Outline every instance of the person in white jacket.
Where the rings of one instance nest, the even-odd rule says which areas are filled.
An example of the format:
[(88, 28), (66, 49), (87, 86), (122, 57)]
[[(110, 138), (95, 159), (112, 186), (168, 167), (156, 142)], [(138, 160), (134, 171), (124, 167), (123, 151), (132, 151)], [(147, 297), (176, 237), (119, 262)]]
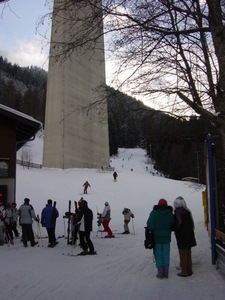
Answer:
[(102, 214), (98, 213), (99, 216), (100, 214), (102, 221), (103, 227), (105, 232), (107, 232), (107, 236), (106, 234), (105, 238), (113, 238), (114, 236), (109, 226), (109, 223), (111, 219), (111, 210), (110, 206), (108, 202), (105, 202), (105, 206)]
[(123, 234), (128, 234), (130, 233), (128, 225), (132, 217), (133, 219), (134, 217), (134, 215), (129, 208), (124, 208), (124, 211), (123, 209), (122, 213), (124, 216), (124, 230)]

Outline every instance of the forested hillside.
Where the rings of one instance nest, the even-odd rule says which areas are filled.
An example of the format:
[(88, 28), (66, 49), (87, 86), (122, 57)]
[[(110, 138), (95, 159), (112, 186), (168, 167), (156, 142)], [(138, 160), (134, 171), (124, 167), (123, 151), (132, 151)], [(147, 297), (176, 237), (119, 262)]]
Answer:
[[(153, 160), (155, 164), (155, 168), (169, 177), (175, 179), (180, 179), (187, 176), (198, 177), (202, 183), (205, 181), (204, 152), (204, 143), (207, 133), (212, 133), (212, 129), (207, 127), (205, 123), (199, 118), (194, 116), (189, 119), (175, 118), (152, 109), (141, 102), (110, 87), (107, 87), (108, 115), (110, 155), (116, 155), (119, 147), (127, 148), (142, 147)], [(47, 78), (47, 72), (35, 66), (27, 67), (21, 67), (16, 64), (12, 64), (0, 56), (0, 103), (25, 113), (42, 122), (44, 127)]]
[(30, 115), (43, 123), (44, 123), (45, 100), (46, 98), (47, 72), (39, 68), (34, 66), (28, 67), (21, 67), (16, 64), (12, 64), (5, 59), (0, 56), (0, 103), (12, 108)]

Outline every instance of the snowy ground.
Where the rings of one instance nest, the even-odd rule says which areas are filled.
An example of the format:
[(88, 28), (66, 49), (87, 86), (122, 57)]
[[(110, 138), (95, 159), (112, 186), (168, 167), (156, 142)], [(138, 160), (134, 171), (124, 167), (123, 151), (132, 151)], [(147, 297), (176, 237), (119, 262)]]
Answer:
[[(88, 180), (92, 186), (86, 198), (95, 216), (92, 240), (98, 255), (81, 257), (73, 257), (61, 254), (71, 253), (76, 254), (82, 250), (78, 247), (74, 248), (67, 245), (66, 239), (61, 238), (58, 245), (54, 248), (48, 248), (46, 238), (39, 242), (39, 247), (30, 247), (24, 248), (19, 238), (15, 240), (15, 244), (9, 247), (5, 245), (0, 249), (2, 257), (1, 262), (1, 279), (0, 283), (1, 299), (18, 300), (40, 300), (70, 300), (74, 299), (85, 300), (117, 300), (180, 299), (184, 300), (211, 299), (224, 299), (225, 291), (225, 282), (211, 263), (210, 245), (207, 231), (203, 224), (203, 210), (201, 196), (202, 189), (188, 183), (168, 179), (150, 174), (151, 167), (146, 171), (146, 159), (144, 150), (138, 149), (121, 149), (118, 158), (112, 158), (111, 164), (118, 172), (118, 182), (113, 182), (112, 173), (101, 173), (96, 170), (80, 169), (59, 170), (51, 169), (32, 169), (28, 170), (18, 166), (17, 173), (17, 189), (16, 193), (18, 206), (23, 203), (24, 197), (29, 197), (37, 215), (39, 214), (49, 198), (57, 202), (57, 207), (60, 213), (57, 223), (56, 236), (66, 235), (66, 224), (63, 218), (64, 213), (68, 210), (68, 200), (79, 200), (81, 196), (83, 183)], [(174, 235), (171, 244), (171, 254), (169, 279), (160, 280), (155, 277), (156, 271), (152, 250), (146, 250), (143, 245), (144, 237), (144, 227), (149, 214), (153, 206), (161, 198), (165, 198), (171, 206), (175, 198), (180, 195), (184, 197), (193, 213), (196, 228), (195, 232), (198, 245), (193, 250), (193, 268), (194, 274), (190, 277), (184, 278), (178, 277), (176, 268), (179, 263), (178, 253)], [(101, 238), (101, 233), (97, 238), (97, 211), (103, 211), (105, 201), (110, 202), (112, 213), (111, 227), (118, 238), (112, 239)], [(135, 215), (134, 222), (130, 224), (130, 231), (134, 234), (122, 236), (116, 233), (123, 232), (123, 218), (122, 211), (124, 207), (129, 207)], [(38, 137), (32, 144), (31, 149), (34, 162), (41, 163), (42, 139)], [(42, 237), (46, 236), (45, 228), (41, 228)], [(37, 234), (38, 229), (35, 221), (33, 227)]]

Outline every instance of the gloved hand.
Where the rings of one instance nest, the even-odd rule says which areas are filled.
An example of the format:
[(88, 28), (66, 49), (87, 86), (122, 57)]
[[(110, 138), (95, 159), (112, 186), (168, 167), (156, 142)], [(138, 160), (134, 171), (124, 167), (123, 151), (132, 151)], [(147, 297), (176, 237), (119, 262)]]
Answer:
[(40, 219), (36, 217), (36, 218), (33, 219), (38, 223), (40, 222)]

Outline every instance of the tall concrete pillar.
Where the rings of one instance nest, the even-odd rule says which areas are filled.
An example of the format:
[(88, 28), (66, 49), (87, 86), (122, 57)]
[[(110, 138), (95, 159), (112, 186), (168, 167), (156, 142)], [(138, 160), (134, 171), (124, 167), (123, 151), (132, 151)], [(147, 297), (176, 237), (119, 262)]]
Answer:
[[(55, 56), (59, 50), (61, 51), (66, 44), (71, 41), (69, 31), (71, 30), (79, 35), (82, 24), (85, 20), (84, 16), (88, 13), (88, 6), (79, 10), (79, 6), (76, 7), (76, 1), (66, 0), (54, 0), (54, 5), (52, 25), (47, 91), (46, 110), (44, 138), (43, 167), (67, 169), (68, 168), (96, 168), (101, 165), (109, 165), (109, 145), (108, 134), (107, 105), (106, 100), (102, 102), (101, 106), (96, 106), (87, 113), (87, 110), (83, 111), (83, 107), (89, 105), (102, 96), (98, 91), (98, 87), (105, 83), (104, 42), (103, 37), (98, 38), (98, 47), (95, 49), (88, 49), (85, 45), (81, 48), (76, 49), (69, 58), (66, 58), (63, 62), (60, 60), (56, 61)], [(105, 115), (104, 124), (98, 122), (102, 115)], [(100, 6), (102, 0), (95, 0)], [(68, 2), (73, 3), (73, 5), (67, 6)], [(102, 32), (102, 27), (96, 30)], [(84, 0), (78, 2), (83, 3), (87, 1)], [(77, 18), (82, 19), (77, 23)]]

